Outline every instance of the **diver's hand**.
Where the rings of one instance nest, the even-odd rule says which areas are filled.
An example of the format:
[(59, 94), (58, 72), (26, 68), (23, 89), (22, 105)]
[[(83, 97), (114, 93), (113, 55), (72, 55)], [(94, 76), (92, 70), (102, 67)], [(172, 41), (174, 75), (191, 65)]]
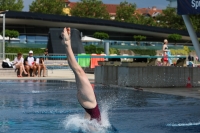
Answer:
[(70, 28), (66, 28), (66, 26), (63, 30), (63, 34), (62, 32), (63, 36), (63, 40), (62, 40), (64, 44), (66, 47), (71, 46), (71, 37), (69, 36), (71, 36), (70, 32)]

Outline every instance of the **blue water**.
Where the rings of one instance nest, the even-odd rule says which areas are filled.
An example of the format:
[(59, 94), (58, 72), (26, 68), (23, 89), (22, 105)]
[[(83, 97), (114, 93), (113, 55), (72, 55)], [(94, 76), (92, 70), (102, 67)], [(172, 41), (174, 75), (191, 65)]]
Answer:
[[(51, 80), (45, 81), (47, 80), (8, 80), (6, 81), (0, 81), (0, 132), (13, 133), (72, 133), (83, 131), (88, 132), (87, 125), (91, 124), (90, 122), (83, 119), (84, 111), (77, 101), (76, 96), (76, 88), (74, 83), (62, 81)], [(124, 89), (113, 87), (95, 86), (95, 91), (102, 115), (102, 126), (98, 126), (99, 132), (137, 133), (200, 133), (200, 100), (198, 99), (179, 96), (160, 94)], [(115, 127), (117, 131), (114, 130)]]

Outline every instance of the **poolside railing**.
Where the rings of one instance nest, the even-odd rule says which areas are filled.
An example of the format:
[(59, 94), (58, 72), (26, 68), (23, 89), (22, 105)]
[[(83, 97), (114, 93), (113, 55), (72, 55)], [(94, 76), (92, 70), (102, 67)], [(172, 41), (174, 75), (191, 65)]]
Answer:
[[(152, 60), (156, 60), (158, 58), (163, 58), (163, 56), (158, 56), (140, 55), (108, 55), (94, 55), (96, 56), (90, 55), (80, 55), (82, 56), (75, 55), (75, 57), (77, 60), (83, 58), (91, 58), (89, 59), (96, 58), (102, 58), (106, 60), (104, 61), (108, 61), (114, 59), (120, 59), (121, 62), (132, 62), (134, 58), (135, 59), (138, 59), (145, 58), (149, 60), (154, 59)], [(53, 54), (51, 53), (47, 56), (42, 55), (44, 54), (38, 55), (33, 55), (38, 58), (40, 58), (41, 57), (45, 59), (45, 64), (48, 66), (56, 66), (56, 69), (59, 65), (60, 67), (64, 67), (68, 66), (67, 58), (66, 54)], [(7, 53), (6, 52), (5, 57), (10, 59), (10, 61), (13, 61), (17, 54), (15, 53)], [(181, 55), (182, 56), (177, 55), (175, 56), (171, 56), (168, 58), (172, 58), (173, 62), (180, 58), (186, 58), (187, 60), (187, 56)], [(24, 59), (29, 54), (23, 54)], [(194, 63), (196, 64), (200, 64), (199, 62), (195, 60)], [(1, 54), (0, 52), (0, 57), (2, 57), (2, 52)], [(0, 59), (4, 60), (2, 58)]]

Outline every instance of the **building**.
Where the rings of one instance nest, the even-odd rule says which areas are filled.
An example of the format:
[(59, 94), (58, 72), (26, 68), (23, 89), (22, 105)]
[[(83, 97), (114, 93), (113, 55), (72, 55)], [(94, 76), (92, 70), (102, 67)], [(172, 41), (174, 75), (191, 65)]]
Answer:
[(157, 7), (155, 6), (151, 7), (145, 8), (138, 8), (136, 11), (136, 13), (142, 15), (146, 17), (153, 17), (153, 18), (157, 16), (158, 15), (162, 14), (162, 10), (161, 9), (157, 9)]

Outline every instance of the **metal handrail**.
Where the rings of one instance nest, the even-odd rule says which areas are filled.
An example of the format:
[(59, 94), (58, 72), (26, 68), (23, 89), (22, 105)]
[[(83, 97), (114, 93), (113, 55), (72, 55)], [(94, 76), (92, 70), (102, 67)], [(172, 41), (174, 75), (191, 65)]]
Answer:
[[(151, 56), (145, 55), (137, 56), (139, 55), (135, 56), (131, 56), (133, 55), (127, 56), (118, 55), (116, 56), (96, 56), (85, 55), (81, 56), (75, 56), (75, 58), (163, 58), (163, 56)], [(68, 57), (66, 56), (36, 56), (34, 57), (41, 58), (39, 57), (46, 58), (59, 58), (62, 59), (60, 58), (64, 59)], [(186, 58), (186, 56), (168, 56), (168, 58)]]

